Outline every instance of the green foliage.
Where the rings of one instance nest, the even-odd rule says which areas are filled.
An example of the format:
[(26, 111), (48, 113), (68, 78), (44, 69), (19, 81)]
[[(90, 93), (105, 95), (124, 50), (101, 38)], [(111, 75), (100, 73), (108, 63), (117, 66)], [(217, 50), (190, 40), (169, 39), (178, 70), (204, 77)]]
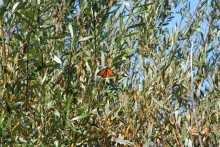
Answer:
[[(220, 93), (219, 68), (219, 19), (218, 0), (205, 1), (198, 1), (193, 12), (190, 3), (182, 1), (171, 1), (167, 0), (157, 1), (153, 0), (147, 1), (115, 1), (111, 0), (69, 1), (34, 1), (30, 0), (17, 2), (12, 0), (1, 9), (0, 28), (1, 42), (0, 74), (1, 78), (0, 99), (1, 108), (0, 117), (0, 142), (2, 146), (35, 146), (80, 146), (84, 145), (95, 146), (190, 146), (218, 146), (220, 138), (219, 113), (220, 108), (219, 97)], [(110, 78), (103, 78), (97, 75), (98, 71), (107, 66), (114, 71), (115, 76)], [(177, 15), (181, 20), (173, 24)]]

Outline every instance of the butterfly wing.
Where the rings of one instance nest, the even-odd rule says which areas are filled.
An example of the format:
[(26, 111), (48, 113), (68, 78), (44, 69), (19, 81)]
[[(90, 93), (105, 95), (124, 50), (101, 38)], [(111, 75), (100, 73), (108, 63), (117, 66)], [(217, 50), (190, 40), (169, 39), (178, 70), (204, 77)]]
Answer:
[(110, 69), (108, 67), (106, 77), (110, 77), (114, 76), (114, 72)]
[(109, 68), (107, 68), (109, 67), (105, 68), (99, 71), (98, 74), (99, 75), (103, 77), (104, 78), (106, 78), (114, 76), (114, 72)]
[(106, 75), (106, 69), (105, 68), (101, 70), (98, 72), (98, 75), (102, 76), (104, 78)]

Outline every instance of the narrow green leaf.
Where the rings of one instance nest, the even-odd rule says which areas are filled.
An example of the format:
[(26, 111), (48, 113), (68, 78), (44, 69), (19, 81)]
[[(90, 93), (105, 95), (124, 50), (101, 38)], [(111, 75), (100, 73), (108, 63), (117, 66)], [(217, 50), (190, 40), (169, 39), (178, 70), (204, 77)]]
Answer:
[(129, 145), (132, 146), (135, 145), (131, 142), (127, 140), (116, 138), (113, 139), (113, 140), (118, 143), (125, 145)]
[(124, 38), (130, 37), (134, 35), (139, 34), (139, 32), (135, 32), (131, 33), (125, 36)]
[(13, 14), (19, 4), (21, 2), (18, 2), (14, 4), (12, 8), (12, 12)]
[(200, 7), (202, 8), (207, 2), (207, 0), (206, 0), (203, 2), (202, 3)]
[(54, 37), (55, 36), (45, 37), (45, 39), (56, 39), (65, 38), (67, 36), (65, 35), (61, 35)]
[(73, 34), (73, 30), (71, 22), (68, 26), (72, 39), (74, 35)]
[(89, 36), (79, 39), (79, 41), (85, 41), (90, 39), (94, 37), (92, 36), (93, 35)]
[(89, 114), (84, 114), (77, 116), (70, 120), (72, 121), (79, 120), (85, 118), (89, 116)]
[(136, 24), (128, 27), (128, 28), (132, 28), (144, 26), (147, 24), (144, 23), (138, 23), (140, 24)]
[(164, 102), (161, 102), (157, 100), (154, 98), (152, 98), (157, 104), (163, 108), (166, 108), (164, 109), (169, 110), (163, 103)]
[(182, 134), (182, 141), (185, 141), (186, 137), (186, 123), (184, 123), (182, 127), (182, 132), (181, 130)]
[(122, 31), (123, 25), (123, 17), (120, 17), (120, 28)]
[(60, 88), (56, 88), (56, 94), (59, 101), (60, 102), (62, 102), (62, 96)]
[(105, 64), (105, 56), (103, 51), (101, 51), (101, 64), (104, 68)]

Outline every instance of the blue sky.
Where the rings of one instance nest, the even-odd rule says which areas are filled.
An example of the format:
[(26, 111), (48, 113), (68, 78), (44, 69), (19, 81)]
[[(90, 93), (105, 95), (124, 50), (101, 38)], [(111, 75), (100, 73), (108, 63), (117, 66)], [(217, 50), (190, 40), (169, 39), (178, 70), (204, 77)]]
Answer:
[[(173, 8), (171, 11), (175, 13), (173, 15), (174, 17), (170, 23), (168, 23), (170, 24), (166, 26), (171, 32), (174, 31), (173, 29), (176, 24), (180, 24), (179, 23), (181, 20), (182, 15), (181, 17), (181, 15), (176, 12), (178, 12), (182, 9), (180, 8), (184, 8), (183, 7), (182, 3), (180, 3), (177, 8)], [(193, 0), (189, 0), (190, 6), (190, 11), (192, 15), (193, 13), (194, 12), (199, 1)], [(182, 22), (181, 27), (182, 28), (185, 24), (186, 26), (187, 20), (188, 19), (186, 19)]]

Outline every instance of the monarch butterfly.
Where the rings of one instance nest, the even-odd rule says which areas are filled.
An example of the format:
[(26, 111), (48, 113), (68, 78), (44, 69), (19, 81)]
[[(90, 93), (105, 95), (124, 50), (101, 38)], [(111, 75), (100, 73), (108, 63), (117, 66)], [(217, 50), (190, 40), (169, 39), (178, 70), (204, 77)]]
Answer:
[(104, 78), (108, 78), (114, 76), (114, 72), (109, 68), (107, 67), (103, 69), (98, 72), (98, 75), (102, 76)]

